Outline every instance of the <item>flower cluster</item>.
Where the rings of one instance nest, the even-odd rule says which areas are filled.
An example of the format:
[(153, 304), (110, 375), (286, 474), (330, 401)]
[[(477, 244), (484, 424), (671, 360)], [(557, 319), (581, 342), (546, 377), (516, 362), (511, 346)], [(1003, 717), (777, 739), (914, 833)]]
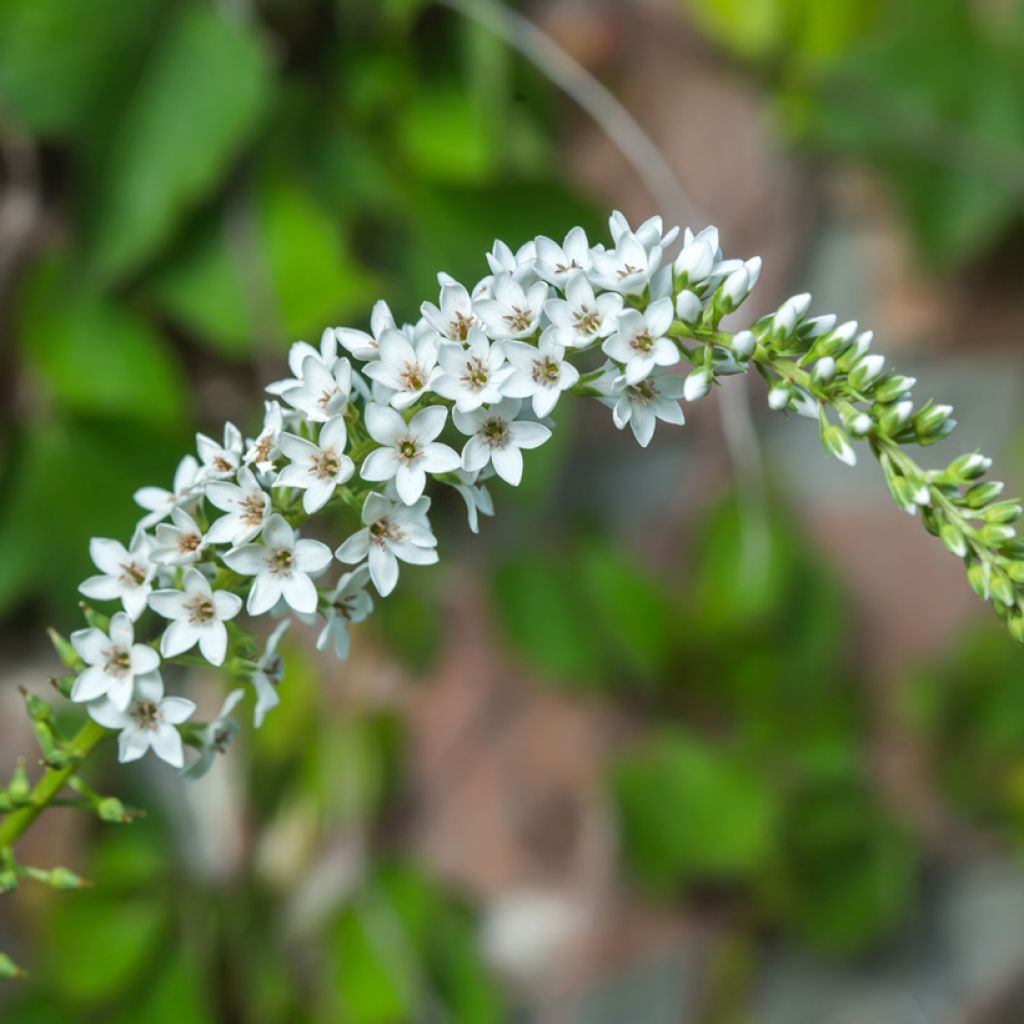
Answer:
[[(561, 242), (541, 236), (514, 251), (499, 241), (487, 256), (490, 273), (470, 288), (441, 273), (438, 302), (424, 302), (418, 322), (399, 325), (383, 300), (374, 307), (368, 331), (328, 327), (317, 347), (298, 341), (289, 354), (290, 377), (270, 384), (262, 426), (251, 439), (229, 423), (220, 440), (199, 434), (195, 455), (184, 456), (168, 489), (144, 487), (135, 496), (144, 513), (129, 545), (95, 538), (90, 550), (98, 572), (79, 588), (91, 601), (120, 603), (109, 618), (88, 606), (89, 627), (71, 635), (69, 693), (102, 726), (119, 731), (121, 760), (138, 759), (150, 749), (171, 765), (185, 766), (183, 741), (199, 751), (188, 772), (198, 775), (238, 729), (227, 717), (242, 695), (234, 690), (215, 723), (192, 723), (193, 703), (164, 693), (163, 666), (196, 661), (220, 667), (254, 690), (256, 723), (277, 703), (282, 663), (275, 649), (290, 616), (322, 623), (318, 646), (346, 657), (349, 625), (365, 618), (398, 583), (401, 564), (424, 565), (438, 561), (429, 485), (452, 487), (465, 499), (471, 530), (494, 509), (487, 484), (494, 476), (515, 487), (522, 479), (525, 452), (548, 442), (558, 404), (567, 393), (592, 398), (610, 408), (615, 428), (629, 427), (640, 446), (648, 446), (658, 423), (684, 424), (683, 404), (704, 398), (721, 377), (755, 368), (767, 380), (769, 407), (818, 420), (825, 451), (852, 465), (855, 439), (865, 439), (879, 459), (894, 498), (966, 562), (970, 582), (1024, 641), (1024, 550), (1011, 525), (1023, 512), (1016, 502), (1000, 500), (1001, 484), (980, 481), (990, 462), (979, 454), (963, 456), (941, 471), (923, 471), (902, 449), (908, 443), (931, 444), (954, 427), (947, 405), (913, 405), (913, 379), (886, 371), (883, 358), (870, 352), (871, 334), (829, 316), (808, 318), (810, 296), (798, 295), (745, 331), (724, 333), (719, 322), (742, 304), (759, 278), (760, 260), (724, 259), (715, 228), (680, 233), (653, 217), (634, 229), (618, 212), (610, 220), (611, 244), (593, 244), (577, 226)], [(351, 516), (353, 529), (335, 548), (304, 534), (311, 516), (333, 508)], [(261, 654), (252, 632), (238, 621), (266, 615), (281, 620)], [(144, 643), (135, 634), (144, 618), (158, 627)]]

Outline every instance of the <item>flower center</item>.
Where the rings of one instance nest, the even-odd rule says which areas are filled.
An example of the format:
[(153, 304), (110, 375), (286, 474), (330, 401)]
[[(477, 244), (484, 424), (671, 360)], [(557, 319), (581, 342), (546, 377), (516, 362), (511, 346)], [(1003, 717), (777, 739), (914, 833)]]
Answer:
[(194, 533), (183, 533), (179, 535), (178, 544), (178, 550), (180, 555), (185, 555), (190, 554), (196, 551), (200, 548), (202, 541), (201, 535)]
[(146, 578), (145, 574), (135, 561), (120, 565), (122, 571), (120, 576), (119, 581), (127, 585), (134, 585), (139, 586), (143, 584)]
[(151, 701), (142, 701), (135, 704), (131, 714), (139, 728), (149, 731), (154, 731), (160, 723), (161, 717), (159, 706)]
[(189, 621), (193, 624), (203, 624), (214, 620), (216, 616), (215, 608), (211, 599), (203, 595), (199, 595), (183, 605), (189, 613)]
[(626, 387), (625, 391), (631, 402), (640, 405), (646, 405), (656, 397), (656, 391), (653, 383), (649, 380), (645, 380), (635, 385)]
[(262, 523), (266, 504), (266, 497), (259, 493), (250, 493), (243, 498), (240, 504), (242, 517), (248, 526), (254, 526)]
[(313, 456), (313, 472), (321, 480), (331, 479), (337, 476), (341, 466), (339, 454), (334, 449), (326, 449)]
[(531, 310), (513, 306), (510, 313), (502, 317), (512, 330), (517, 331), (526, 331), (531, 325), (533, 317)]
[(560, 375), (559, 364), (547, 356), (533, 362), (532, 378), (535, 382), (544, 386), (552, 386), (557, 384)]
[(581, 306), (576, 312), (574, 322), (574, 326), (577, 332), (584, 335), (589, 335), (594, 333), (598, 328), (600, 324), (600, 318), (597, 311), (587, 306)]
[(471, 314), (467, 316), (460, 311), (456, 311), (453, 318), (449, 324), (451, 337), (454, 339), (466, 340), (469, 331), (475, 321), (475, 317)]
[(573, 269), (581, 269), (580, 265), (573, 259), (569, 264), (560, 263), (555, 265), (554, 269), (556, 273), (566, 273)]
[(260, 670), (267, 679), (270, 684), (275, 687), (279, 685), (284, 673), (284, 664), (282, 656), (276, 653), (270, 655), (266, 655), (263, 661), (260, 665)]
[(213, 460), (213, 465), (218, 471), (227, 473), (232, 471), (234, 467), (225, 457), (218, 455)]
[(484, 422), (480, 430), (483, 439), (491, 448), (498, 448), (505, 445), (509, 437), (509, 427), (507, 421), (500, 417), (495, 417)]
[(354, 609), (353, 609), (355, 599), (354, 595), (340, 595), (333, 600), (331, 607), (335, 610), (336, 614), (343, 618), (347, 621), (351, 621)]
[(371, 524), (368, 528), (370, 539), (380, 547), (385, 548), (389, 542), (398, 541), (404, 536), (401, 530), (390, 518), (386, 517)]
[(629, 276), (640, 272), (640, 268), (634, 266), (630, 264), (626, 264), (617, 271), (619, 279), (623, 279)]
[(414, 391), (422, 390), (425, 384), (425, 376), (423, 371), (418, 363), (407, 363), (403, 371), (400, 375), (400, 379), (403, 385), (405, 390)]
[(653, 341), (649, 334), (646, 333), (635, 336), (630, 342), (631, 348), (642, 353), (649, 353), (653, 345)]
[(336, 386), (331, 389), (323, 391), (317, 400), (317, 405), (321, 410), (326, 412), (336, 396), (341, 393), (341, 389)]
[(106, 661), (103, 667), (107, 673), (116, 677), (122, 676), (128, 673), (131, 667), (130, 651), (117, 647), (110, 647), (106, 653)]
[(472, 390), (477, 391), (481, 390), (487, 386), (489, 379), (489, 374), (487, 369), (480, 358), (474, 357), (466, 361), (466, 370), (462, 377), (462, 380), (466, 386)]
[(408, 466), (422, 454), (414, 438), (410, 436), (397, 440), (396, 445), (397, 453), (401, 461)]
[(275, 573), (283, 575), (287, 575), (292, 571), (294, 563), (293, 553), (291, 549), (285, 548), (275, 548), (272, 553), (270, 560), (271, 570)]
[(264, 462), (269, 460), (272, 444), (272, 440), (269, 434), (258, 440), (253, 451), (253, 461), (260, 462)]

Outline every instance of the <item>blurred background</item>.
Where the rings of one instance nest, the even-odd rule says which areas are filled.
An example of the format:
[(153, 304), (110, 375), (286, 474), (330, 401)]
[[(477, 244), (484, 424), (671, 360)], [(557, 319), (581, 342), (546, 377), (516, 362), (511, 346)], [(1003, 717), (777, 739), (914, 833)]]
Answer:
[[(459, 499), (439, 499), (442, 565), (402, 571), (402, 586), (356, 634), (349, 663), (320, 658), (300, 628), (289, 637), (281, 706), (195, 785), (153, 762), (127, 773), (100, 759), (90, 778), (148, 811), (143, 821), (119, 828), (56, 810), (25, 841), (25, 859), (76, 868), (96, 887), (70, 895), (28, 886), (0, 903), (0, 945), (32, 969), (30, 981), (0, 992), (0, 1015), (11, 1024), (86, 1022), (332, 1024), (540, 1022), (678, 1024), (1015, 1024), (1024, 1018), (1024, 659), (966, 587), (959, 563), (891, 504), (873, 463), (850, 471), (823, 457), (810, 425), (768, 417), (760, 381), (750, 381), (750, 407), (715, 396), (690, 408), (682, 432), (661, 428), (643, 458), (602, 407), (563, 402), (555, 442), (531, 455), (521, 489), (493, 485), (499, 515), (472, 538)], [(363, 326), (378, 296), (406, 319), (435, 294), (438, 269), (475, 282), (495, 237), (513, 245), (581, 223), (597, 238), (612, 207), (641, 219), (659, 206), (605, 130), (487, 25), (513, 9), (617, 96), (661, 148), (695, 217), (720, 225), (726, 255), (766, 258), (750, 319), (799, 290), (815, 293), (814, 311), (859, 319), (922, 395), (954, 403), (962, 428), (925, 462), (981, 447), (1017, 490), (1024, 481), (1024, 2), (1010, 0), (546, 0), (512, 5), (414, 0), (4, 0), (0, 23), (0, 774), (34, 751), (16, 686), (43, 691), (54, 666), (44, 627), (72, 628), (91, 535), (128, 538), (137, 486), (166, 483), (196, 430), (258, 423), (262, 384), (279, 377), (288, 343), (335, 323)], [(183, 681), (209, 718), (223, 698), (216, 676)]]

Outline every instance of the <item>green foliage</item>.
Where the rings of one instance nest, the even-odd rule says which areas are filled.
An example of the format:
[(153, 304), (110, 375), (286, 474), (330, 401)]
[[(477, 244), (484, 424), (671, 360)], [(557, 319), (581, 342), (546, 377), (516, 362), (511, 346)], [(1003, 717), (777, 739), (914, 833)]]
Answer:
[(209, 8), (181, 8), (136, 87), (114, 133), (90, 212), (91, 231), (90, 266), (105, 281), (123, 277), (151, 256), (172, 236), (183, 214), (213, 190), (242, 145), (255, 130), (270, 98), (270, 65), (264, 47), (254, 35)]

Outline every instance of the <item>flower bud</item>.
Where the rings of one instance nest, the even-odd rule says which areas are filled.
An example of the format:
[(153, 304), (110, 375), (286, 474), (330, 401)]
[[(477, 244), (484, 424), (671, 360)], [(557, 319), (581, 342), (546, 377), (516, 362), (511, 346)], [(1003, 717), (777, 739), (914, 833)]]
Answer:
[(712, 379), (712, 373), (707, 369), (702, 367), (694, 370), (687, 376), (684, 382), (684, 399), (689, 402), (695, 401), (707, 395), (710, 390)]
[(1024, 513), (1024, 506), (1014, 500), (1007, 500), (987, 507), (984, 512), (984, 518), (987, 523), (994, 524), (1006, 524), (1016, 522)]
[(871, 383), (879, 376), (884, 365), (884, 357), (877, 354), (864, 356), (850, 371), (848, 377), (848, 383), (855, 391), (862, 391), (870, 387)]
[(834, 424), (826, 424), (822, 429), (822, 443), (826, 452), (832, 455), (840, 461), (852, 467), (856, 465), (856, 455), (845, 432), (839, 427)]
[(861, 437), (867, 434), (874, 426), (874, 422), (871, 416), (866, 413), (859, 413), (848, 422), (844, 423), (847, 429), (853, 436)]
[(674, 264), (674, 268), (680, 285), (685, 286), (699, 283), (705, 280), (712, 271), (715, 260), (715, 251), (708, 241), (698, 238), (683, 248), (676, 257)]
[(822, 384), (829, 382), (835, 376), (836, 366), (835, 359), (830, 356), (826, 356), (816, 361), (812, 373), (812, 378), (815, 383)]
[(984, 600), (989, 600), (990, 594), (990, 563), (975, 562), (968, 566), (967, 573), (968, 583), (977, 595)]
[(737, 359), (747, 360), (753, 353), (756, 347), (756, 338), (752, 331), (748, 330), (744, 330), (736, 334), (733, 339), (732, 350)]
[(977, 484), (969, 489), (964, 496), (966, 503), (970, 508), (978, 509), (983, 507), (1001, 494), (1005, 486), (1004, 482), (992, 480)]
[(736, 309), (745, 299), (749, 293), (751, 285), (750, 275), (746, 267), (740, 267), (729, 275), (720, 287), (719, 292), (719, 307), (726, 312)]
[(961, 531), (954, 524), (946, 522), (940, 529), (939, 535), (942, 542), (947, 549), (953, 554), (959, 557), (964, 557), (967, 552), (967, 546), (966, 541)]
[(979, 539), (988, 546), (996, 547), (1016, 536), (1016, 530), (1011, 526), (999, 523), (986, 523), (977, 531)]
[(55, 867), (48, 874), (48, 884), (55, 889), (63, 891), (75, 890), (90, 886), (89, 882), (68, 869), (63, 867)]
[(694, 292), (687, 290), (682, 290), (677, 297), (675, 307), (677, 318), (687, 324), (694, 324), (699, 320), (703, 311), (703, 307), (700, 299)]
[(884, 432), (893, 436), (897, 435), (910, 419), (913, 414), (913, 403), (909, 399), (883, 407), (879, 414), (878, 422)]
[(1010, 617), (1006, 623), (1007, 628), (1011, 637), (1019, 643), (1024, 644), (1024, 614), (1019, 614)]
[(874, 397), (877, 402), (884, 403), (894, 402), (912, 389), (916, 383), (916, 378), (897, 374), (893, 374), (880, 381), (874, 392)]
[(978, 479), (988, 471), (992, 464), (992, 460), (978, 452), (965, 454), (952, 461), (944, 473), (947, 480), (953, 483), (966, 483)]
[(774, 315), (772, 325), (772, 330), (776, 335), (787, 336), (791, 334), (809, 307), (812, 296), (808, 293), (802, 293), (786, 300)]
[(942, 404), (929, 404), (914, 417), (914, 429), (918, 442), (924, 445), (935, 443), (945, 437), (955, 429), (956, 423), (950, 416), (953, 410), (953, 406)]
[(807, 320), (800, 324), (798, 330), (801, 337), (807, 340), (813, 340), (824, 336), (832, 330), (836, 322), (837, 317), (833, 314), (827, 314)]
[(777, 385), (770, 389), (768, 395), (768, 406), (774, 411), (780, 411), (786, 408), (789, 402), (790, 394), (788, 386), (782, 385)]

